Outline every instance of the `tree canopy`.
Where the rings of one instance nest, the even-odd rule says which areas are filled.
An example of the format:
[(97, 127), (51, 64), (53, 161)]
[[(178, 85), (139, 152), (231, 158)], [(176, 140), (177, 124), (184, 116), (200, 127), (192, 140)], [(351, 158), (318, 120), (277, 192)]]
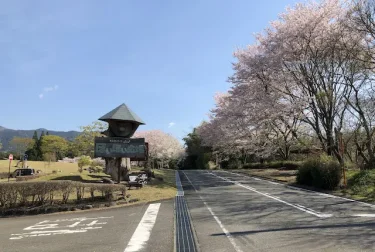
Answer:
[[(374, 15), (375, 5), (374, 1), (356, 1), (350, 2), (335, 0), (324, 0), (320, 2), (299, 3), (280, 14), (278, 20), (271, 22), (269, 26), (255, 36), (255, 43), (233, 52), (237, 61), (233, 64), (234, 74), (228, 78), (232, 85), (229, 91), (215, 96), (216, 105), (211, 111), (209, 120), (198, 127), (197, 132), (202, 139), (202, 143), (225, 155), (240, 155), (244, 153), (262, 158), (277, 155), (285, 160), (289, 158), (291, 150), (308, 142), (317, 144), (326, 154), (336, 157), (339, 162), (344, 163), (345, 155), (352, 159), (354, 154), (357, 163), (375, 167), (374, 140), (375, 128), (374, 81), (373, 83), (374, 69), (373, 64), (375, 57), (374, 51), (375, 35)], [(348, 146), (343, 153), (340, 149), (340, 137), (345, 133), (356, 147), (353, 153)]]

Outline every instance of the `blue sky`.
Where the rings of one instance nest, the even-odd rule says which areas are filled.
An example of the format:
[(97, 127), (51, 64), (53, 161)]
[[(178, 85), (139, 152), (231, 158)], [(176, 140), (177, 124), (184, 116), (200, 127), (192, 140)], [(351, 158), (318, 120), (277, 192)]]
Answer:
[(27, 129), (46, 128), (52, 130), (78, 130), (80, 125), (87, 125), (120, 104), (125, 103), (146, 122), (147, 126), (141, 126), (138, 130), (160, 129), (170, 133), (181, 139), (205, 118), (214, 103), (213, 96), (216, 92), (227, 90), (230, 86), (226, 79), (232, 74), (233, 50), (253, 42), (253, 34), (260, 31), (289, 5), (293, 5), (297, 1), (285, 0), (274, 1), (270, 0), (257, 1), (243, 0), (207, 0), (175, 1), (171, 0), (145, 1), (116, 0), (106, 1), (93, 0), (37, 1), (0, 0), (0, 76), (1, 108), (0, 125), (11, 129)]

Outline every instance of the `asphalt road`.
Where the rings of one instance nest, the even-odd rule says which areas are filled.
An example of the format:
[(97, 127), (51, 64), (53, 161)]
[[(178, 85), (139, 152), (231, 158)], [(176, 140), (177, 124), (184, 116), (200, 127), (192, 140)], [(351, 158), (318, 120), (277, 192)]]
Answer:
[(375, 208), (371, 205), (324, 194), (300, 190), (276, 183), (222, 171), (185, 171), (180, 173), (185, 196), (191, 215), (199, 246), (201, 251), (230, 252), (255, 251), (375, 251)]
[(0, 219), (0, 252), (18, 252), (22, 251), (33, 252), (61, 252), (65, 251), (94, 252), (110, 251), (117, 252), (145, 251), (166, 252), (173, 251), (174, 244), (174, 200), (169, 200), (156, 203), (134, 206), (88, 211), (80, 212), (62, 213), (47, 215), (29, 216), (14, 218), (6, 218)]
[[(180, 171), (182, 187), (178, 185), (179, 197), (185, 197), (189, 211), (185, 210), (179, 214), (184, 225), (179, 235), (188, 233), (189, 228), (186, 215), (192, 220), (193, 233), (198, 249), (203, 252), (290, 251), (375, 251), (375, 209), (373, 205), (350, 200), (330, 195), (293, 188), (277, 183), (223, 171)], [(124, 252), (146, 251), (161, 252), (174, 251), (175, 234), (174, 227), (174, 199), (150, 204), (99, 210), (0, 219), (0, 252), (26, 251), (31, 252), (58, 252), (62, 251), (97, 252), (105, 251)], [(177, 246), (177, 252), (194, 251), (183, 246)], [(189, 239), (180, 239), (191, 242), (191, 235)]]

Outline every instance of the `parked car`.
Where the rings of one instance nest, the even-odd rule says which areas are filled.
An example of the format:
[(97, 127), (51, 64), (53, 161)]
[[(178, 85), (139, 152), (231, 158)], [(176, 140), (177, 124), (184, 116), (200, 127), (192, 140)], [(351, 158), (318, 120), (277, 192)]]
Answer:
[(15, 178), (21, 176), (28, 176), (36, 174), (35, 169), (31, 168), (20, 168), (18, 169), (17, 169), (12, 173), (10, 175), (11, 178)]

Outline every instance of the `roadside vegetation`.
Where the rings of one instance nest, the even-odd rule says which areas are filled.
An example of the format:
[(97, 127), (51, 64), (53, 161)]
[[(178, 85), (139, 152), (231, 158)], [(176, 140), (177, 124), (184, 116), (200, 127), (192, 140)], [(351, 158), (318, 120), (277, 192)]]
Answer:
[[(106, 174), (105, 161), (99, 158), (94, 158), (94, 138), (99, 135), (107, 126), (100, 122), (95, 122), (90, 125), (82, 127), (82, 133), (70, 142), (61, 137), (42, 132), (40, 136), (35, 132), (33, 138), (14, 137), (10, 143), (13, 151), (1, 152), (0, 169), (0, 215), (34, 214), (61, 211), (65, 211), (117, 205), (142, 204), (149, 202), (173, 198), (176, 194), (175, 181), (175, 171), (167, 168), (177, 169), (176, 165), (185, 151), (179, 141), (170, 135), (158, 130), (144, 131), (137, 132), (136, 137), (144, 137), (149, 145), (148, 162), (133, 162), (130, 169), (126, 170), (123, 181), (119, 184), (113, 181), (110, 175)], [(34, 169), (35, 173), (27, 176), (15, 174), (14, 171), (21, 168)], [(8, 183), (9, 171), (9, 160), (6, 160), (11, 152), (16, 160), (12, 160), (10, 172), (12, 176)], [(147, 174), (146, 179), (138, 180), (141, 174)], [(136, 181), (130, 181), (130, 176), (137, 176)], [(23, 160), (26, 154), (28, 160)]]
[[(280, 180), (288, 183), (311, 187), (320, 190), (326, 190), (365, 200), (373, 200), (375, 185), (372, 181), (375, 165), (375, 89), (373, 61), (375, 57), (374, 47), (375, 43), (375, 1), (352, 1), (346, 2), (330, 0), (300, 3), (280, 14), (278, 19), (256, 35), (254, 43), (234, 52), (233, 74), (228, 78), (232, 85), (228, 91), (215, 94), (215, 107), (210, 110), (209, 120), (202, 123), (186, 136), (187, 156), (180, 164), (181, 169), (233, 169), (245, 173)], [(216, 165), (209, 166), (210, 161)]]
[[(175, 170), (160, 169), (154, 172), (154, 178), (140, 189), (135, 188), (129, 189), (127, 183), (115, 184), (107, 184), (99, 183), (98, 179), (83, 180), (83, 177), (78, 178), (73, 176), (49, 175), (28, 181), (22, 181), (6, 182), (0, 183), (0, 216), (48, 213), (60, 211), (75, 211), (80, 209), (84, 210), (93, 208), (120, 205), (142, 204), (154, 201), (169, 199), (173, 198), (176, 194), (175, 179)], [(132, 170), (138, 172), (143, 171), (139, 167)]]

